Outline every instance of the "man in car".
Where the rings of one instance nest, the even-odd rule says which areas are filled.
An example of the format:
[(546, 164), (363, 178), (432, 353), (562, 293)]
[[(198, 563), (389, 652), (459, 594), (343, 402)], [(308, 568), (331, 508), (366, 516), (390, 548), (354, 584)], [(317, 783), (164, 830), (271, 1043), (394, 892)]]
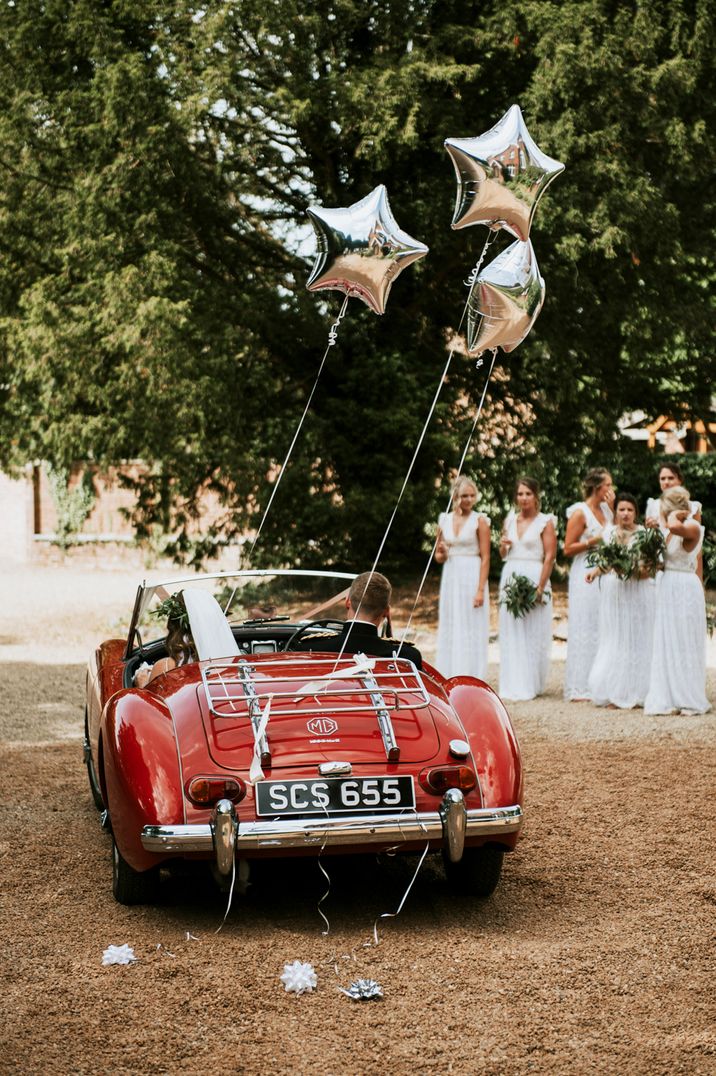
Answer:
[(314, 630), (307, 629), (295, 646), (295, 650), (305, 650), (347, 654), (364, 653), (370, 656), (389, 657), (396, 655), (412, 661), (418, 669), (423, 667), (420, 651), (406, 642), (401, 645), (400, 640), (379, 636), (378, 630), (384, 619), (390, 618), (391, 584), (385, 576), (377, 572), (366, 572), (359, 575), (353, 580), (346, 601), (348, 616), (341, 631), (317, 626)]

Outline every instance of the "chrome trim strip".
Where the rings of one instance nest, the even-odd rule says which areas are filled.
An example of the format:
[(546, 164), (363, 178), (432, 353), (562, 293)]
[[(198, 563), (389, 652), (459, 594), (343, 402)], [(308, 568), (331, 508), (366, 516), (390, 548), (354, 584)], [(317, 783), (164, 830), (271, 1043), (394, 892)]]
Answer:
[[(440, 810), (431, 812), (315, 819), (275, 819), (239, 822), (236, 843), (237, 854), (268, 849), (298, 848), (315, 845), (340, 846), (382, 844), (398, 844), (410, 841), (442, 841), (444, 837), (443, 821)], [(144, 850), (165, 854), (182, 854), (192, 852), (212, 852), (214, 846), (210, 824), (144, 826), (141, 835)], [(524, 816), (519, 804), (506, 807), (469, 809), (465, 814), (465, 839), (513, 833), (520, 829)]]
[[(375, 708), (377, 719), (388, 761), (397, 762), (400, 757), (400, 751), (386, 704), (380, 690), (378, 682), (372, 671), (368, 670), (362, 674), (359, 678), (370, 691), (371, 702)], [(396, 711), (399, 706), (398, 692), (395, 692), (395, 707)]]

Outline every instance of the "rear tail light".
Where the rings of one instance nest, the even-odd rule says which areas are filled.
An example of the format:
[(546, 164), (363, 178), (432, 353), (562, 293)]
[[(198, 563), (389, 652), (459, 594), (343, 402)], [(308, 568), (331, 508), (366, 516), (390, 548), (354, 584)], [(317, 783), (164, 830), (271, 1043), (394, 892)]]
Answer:
[(477, 786), (477, 779), (475, 773), (470, 767), (462, 765), (453, 765), (451, 766), (441, 766), (423, 770), (419, 775), (419, 782), (425, 791), (435, 794), (442, 794), (450, 789), (457, 788), (464, 792), (469, 792)]
[(189, 800), (195, 805), (201, 807), (213, 806), (221, 799), (228, 799), (237, 804), (246, 794), (246, 785), (240, 778), (222, 777), (196, 776), (187, 782), (186, 789), (186, 794)]

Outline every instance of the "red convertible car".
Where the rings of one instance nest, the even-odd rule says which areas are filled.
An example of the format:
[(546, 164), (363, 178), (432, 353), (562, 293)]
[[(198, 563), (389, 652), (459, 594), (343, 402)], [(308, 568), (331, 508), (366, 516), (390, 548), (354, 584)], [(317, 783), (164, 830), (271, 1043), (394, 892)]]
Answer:
[[(485, 683), (465, 675), (447, 679), (425, 662), (421, 671), (407, 658), (292, 651), (307, 630), (334, 622), (314, 618), (336, 606), (354, 576), (323, 572), (250, 572), (198, 576), (139, 588), (127, 639), (113, 639), (99, 645), (88, 666), (85, 757), (92, 794), (113, 843), (113, 895), (122, 904), (148, 903), (157, 897), (161, 870), (179, 859), (207, 859), (220, 879), (231, 879), (237, 859), (394, 851), (442, 853), (449, 882), (475, 896), (489, 896), (499, 880), (504, 853), (514, 849), (523, 820), (520, 751), (507, 712), (497, 696)], [(197, 645), (198, 660), (170, 669), (142, 688), (134, 686), (138, 669), (166, 657), (166, 625), (151, 616), (151, 609), (174, 592), (198, 588), (218, 611), (220, 643)], [(325, 599), (305, 613), (295, 611), (308, 585), (321, 584)], [(277, 613), (277, 594), (290, 613)]]

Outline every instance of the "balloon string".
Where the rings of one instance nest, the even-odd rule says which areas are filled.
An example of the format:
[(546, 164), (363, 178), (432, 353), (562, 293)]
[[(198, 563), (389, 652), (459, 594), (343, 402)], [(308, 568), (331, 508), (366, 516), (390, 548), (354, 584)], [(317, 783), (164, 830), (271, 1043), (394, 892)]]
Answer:
[(340, 324), (346, 313), (350, 295), (346, 294), (340, 312), (329, 330), (328, 342), (313, 385), (301, 417), (285, 458), (273, 487), (270, 498), (261, 520), (256, 534), (249, 551), (247, 562), (251, 558), (272, 505), (285, 470), (301, 430), (304, 421), (309, 410), (328, 355), (331, 348), (336, 343)]
[[(493, 348), (490, 366), (484, 384), (476, 415), (462, 453), (457, 472), (460, 475), (483, 407), (487, 389), (493, 370), (496, 358), (497, 348)], [(406, 626), (402, 634), (397, 652), (398, 656), (402, 647), (406, 640), (406, 636), (411, 626), (414, 615), (424, 587), (429, 569), (434, 555), (438, 540), (437, 535), (429, 554), (425, 567)], [(450, 495), (444, 511), (449, 511), (452, 495)], [(481, 358), (478, 365), (482, 365)]]
[[(424, 439), (452, 361), (457, 345), (453, 343), (451, 347), (427, 416), (407, 471), (399, 494), (381, 541), (369, 574), (369, 582), (375, 572), (411, 475), (416, 460)], [(478, 260), (471, 274), (476, 278), (489, 246), (494, 239), (496, 233), (489, 232)], [(342, 657), (349, 639), (354, 621), (350, 621), (334, 666), (334, 671)], [(465, 302), (456, 333), (456, 337), (459, 333), (468, 310), (469, 295)], [(364, 595), (367, 590), (367, 585), (358, 606), (354, 613), (354, 618), (358, 618)], [(401, 641), (401, 646), (404, 640), (404, 635)]]

